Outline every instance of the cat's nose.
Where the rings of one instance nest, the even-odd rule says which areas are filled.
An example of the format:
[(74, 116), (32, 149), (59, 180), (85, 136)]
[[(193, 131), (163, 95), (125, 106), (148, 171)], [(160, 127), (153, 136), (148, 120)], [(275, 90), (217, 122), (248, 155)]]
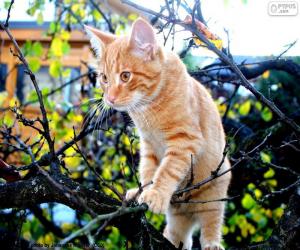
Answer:
[(117, 95), (108, 95), (107, 98), (110, 103), (114, 104), (115, 101), (117, 97), (115, 96)]

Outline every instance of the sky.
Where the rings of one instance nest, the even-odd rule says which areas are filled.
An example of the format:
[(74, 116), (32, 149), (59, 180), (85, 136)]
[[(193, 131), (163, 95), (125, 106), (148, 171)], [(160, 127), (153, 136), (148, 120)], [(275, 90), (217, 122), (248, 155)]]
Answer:
[[(281, 3), (294, 3), (297, 5), (296, 12), (289, 16), (271, 16), (268, 11), (268, 6), (274, 2), (273, 0), (202, 0), (201, 3), (203, 15), (208, 24), (210, 30), (220, 36), (225, 44), (227, 43), (227, 36), (223, 29), (228, 30), (230, 42), (230, 47), (232, 54), (236, 55), (253, 56), (264, 56), (277, 55), (286, 49), (286, 46), (297, 40), (299, 41), (290, 49), (286, 55), (296, 55), (300, 56), (300, 13), (299, 15), (300, 0), (292, 1), (276, 1), (277, 6)], [(23, 0), (18, 0), (11, 14), (11, 21), (36, 21), (35, 17), (28, 16), (25, 11), (27, 9), (29, 1)], [(157, 11), (160, 5), (165, 2), (162, 0), (135, 0), (139, 4)], [(51, 21), (54, 16), (54, 6), (50, 2), (47, 7), (47, 15), (44, 15), (44, 21)], [(3, 0), (0, 0), (0, 19), (6, 18), (6, 10), (3, 9)], [(183, 38), (188, 34), (179, 34), (179, 38)], [(181, 13), (183, 19), (187, 13)], [(187, 0), (187, 2), (194, 2), (191, 0)]]

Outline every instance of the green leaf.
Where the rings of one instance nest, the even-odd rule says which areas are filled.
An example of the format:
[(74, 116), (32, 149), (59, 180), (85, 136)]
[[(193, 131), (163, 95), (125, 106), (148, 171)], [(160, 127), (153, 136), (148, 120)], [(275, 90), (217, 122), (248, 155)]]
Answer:
[(258, 101), (256, 101), (255, 104), (255, 108), (259, 111), (263, 110), (262, 109), (262, 104)]
[(8, 127), (9, 127), (13, 126), (14, 122), (14, 121), (11, 114), (10, 113), (6, 113), (3, 118), (3, 123)]
[(41, 43), (39, 42), (34, 42), (32, 46), (32, 50), (34, 54), (35, 55), (39, 57), (42, 56), (43, 52), (43, 48)]
[(271, 157), (268, 153), (262, 152), (260, 152), (260, 155), (262, 162), (266, 163), (270, 163), (271, 161)]
[(273, 115), (271, 111), (268, 107), (266, 107), (262, 110), (261, 115), (262, 119), (267, 122), (271, 120), (272, 120), (273, 116)]
[(250, 194), (246, 193), (243, 198), (241, 202), (242, 205), (245, 209), (250, 210), (256, 203), (256, 202), (252, 197)]
[(255, 189), (255, 184), (251, 183), (250, 182), (247, 186), (248, 189), (251, 190)]
[(9, 8), (10, 4), (11, 1), (5, 1), (4, 4), (4, 8), (7, 9)]
[(37, 72), (40, 68), (41, 64), (40, 66), (40, 60), (38, 58), (34, 57), (30, 57), (29, 59), (28, 57), (28, 61), (29, 67), (33, 73)]
[(40, 11), (37, 16), (37, 23), (38, 25), (42, 25), (44, 21), (42, 12)]
[(22, 48), (22, 52), (23, 52), (25, 56), (31, 56), (33, 55), (32, 50), (32, 42), (30, 41), (26, 41)]
[(62, 51), (64, 55), (68, 54), (70, 51), (70, 46), (68, 42), (66, 41), (64, 41), (62, 45)]
[(239, 106), (239, 113), (244, 116), (246, 116), (249, 112), (251, 108), (251, 104), (250, 100), (248, 100), (246, 101)]
[(49, 68), (49, 73), (52, 77), (56, 78), (59, 77), (62, 71), (62, 65), (60, 61), (54, 60), (56, 61), (52, 61)]
[(43, 96), (47, 95), (48, 93), (49, 95), (50, 89), (47, 87), (43, 88), (41, 91)]
[(27, 11), (26, 11), (28, 15), (33, 16), (34, 16), (35, 12), (36, 12), (37, 8), (34, 4), (31, 8), (27, 9)]
[(264, 178), (268, 179), (266, 178), (271, 178), (275, 175), (275, 171), (271, 168), (270, 167), (268, 171), (264, 173), (263, 177), (264, 175)]
[(27, 99), (25, 100), (32, 102), (30, 101), (34, 101), (38, 100), (38, 98), (35, 90), (32, 91), (28, 93), (30, 94), (27, 95)]
[(49, 33), (53, 34), (57, 32), (57, 30), (61, 29), (60, 28), (60, 24), (59, 23), (51, 22), (49, 26)]

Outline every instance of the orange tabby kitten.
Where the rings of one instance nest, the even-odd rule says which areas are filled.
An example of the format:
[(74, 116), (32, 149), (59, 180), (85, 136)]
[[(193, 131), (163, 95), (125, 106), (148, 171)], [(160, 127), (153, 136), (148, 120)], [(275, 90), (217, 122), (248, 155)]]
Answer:
[[(90, 27), (85, 27), (91, 39), (91, 43), (99, 59), (99, 71), (101, 85), (104, 91), (104, 102), (116, 110), (127, 111), (137, 127), (141, 145), (140, 176), (142, 185), (154, 182), (146, 186), (138, 198), (138, 203), (146, 203), (152, 212), (166, 214), (167, 224), (163, 235), (176, 246), (183, 242), (186, 249), (191, 249), (193, 228), (197, 225), (201, 227), (201, 245), (204, 250), (214, 250), (223, 249), (220, 244), (221, 238), (221, 228), (224, 210), (224, 202), (212, 202), (204, 204), (170, 204), (171, 197), (178, 188), (185, 187), (190, 180), (191, 172), (191, 154), (194, 160), (194, 165), (193, 169), (194, 177), (193, 183), (197, 183), (211, 175), (221, 161), (225, 143), (225, 137), (220, 117), (211, 96), (201, 84), (189, 76), (185, 66), (176, 54), (164, 51), (157, 43), (153, 28), (140, 17), (133, 25), (130, 37), (118, 37), (100, 31)], [(201, 188), (185, 194), (182, 198), (189, 196), (191, 200), (211, 200), (225, 197), (230, 180), (230, 173), (208, 183)], [(138, 188), (127, 191), (126, 198), (131, 199), (137, 196)], [(227, 158), (221, 168), (222, 172), (231, 166)]]

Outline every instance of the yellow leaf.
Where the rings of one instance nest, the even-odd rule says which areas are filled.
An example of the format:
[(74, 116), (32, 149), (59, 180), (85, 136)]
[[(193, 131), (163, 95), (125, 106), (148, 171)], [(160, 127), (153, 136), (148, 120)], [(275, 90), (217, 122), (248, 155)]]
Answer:
[(50, 245), (52, 242), (53, 244), (54, 239), (53, 235), (49, 233), (45, 235), (44, 239), (44, 243)]
[(239, 106), (239, 113), (244, 116), (246, 116), (249, 112), (251, 108), (251, 104), (250, 100), (248, 100), (246, 101)]
[(112, 177), (112, 175), (110, 170), (107, 166), (105, 169), (104, 167), (102, 174), (103, 178), (106, 178), (104, 179), (110, 180)]
[(81, 158), (76, 156), (72, 156), (70, 157), (66, 157), (64, 160), (65, 163), (68, 168), (76, 168), (81, 162)]
[(246, 193), (243, 198), (241, 202), (243, 207), (248, 210), (252, 208), (256, 203), (255, 201), (250, 194)]
[(24, 177), (28, 174), (29, 170), (24, 170), (26, 171), (21, 171), (19, 172), (22, 178), (23, 177)]
[(128, 19), (131, 21), (135, 21), (138, 17), (139, 16), (135, 13), (132, 13), (128, 15)]
[(277, 180), (275, 179), (271, 179), (266, 182), (271, 186), (274, 187), (278, 186), (277, 185)]
[(210, 40), (219, 50), (222, 49), (223, 45), (223, 43), (221, 39), (216, 39), (218, 40)]
[(11, 98), (9, 102), (9, 106), (12, 108), (19, 105), (19, 102), (17, 98), (16, 97), (12, 97), (14, 98)]
[(273, 217), (272, 216), (272, 211), (269, 209), (268, 208), (265, 212), (266, 216), (269, 218)]
[(266, 163), (270, 163), (271, 161), (271, 157), (268, 153), (262, 152), (260, 152), (260, 155), (262, 162)]
[(78, 179), (80, 177), (80, 173), (78, 172), (75, 172), (71, 173), (70, 177), (73, 179)]
[(121, 164), (125, 164), (126, 162), (126, 158), (127, 160), (126, 156), (122, 155), (121, 155), (119, 159), (119, 160)]
[(72, 4), (71, 9), (74, 13), (75, 12), (79, 10), (80, 6), (80, 4)]
[(53, 112), (52, 115), (52, 121), (56, 122), (61, 120), (61, 118), (59, 114), (57, 113), (59, 112)]
[(231, 110), (229, 110), (228, 114), (228, 118), (234, 119), (236, 116), (236, 114)]
[(76, 122), (82, 122), (83, 120), (83, 119), (82, 115), (74, 115), (73, 120)]
[(23, 233), (23, 238), (29, 241), (30, 240), (32, 239), (32, 236), (30, 232), (28, 231), (27, 231)]
[(274, 211), (273, 209), (273, 214), (275, 217), (279, 219), (283, 214), (284, 213), (284, 209), (281, 207), (276, 208)]
[(256, 198), (259, 199), (261, 198), (262, 194), (261, 190), (257, 189), (255, 189), (254, 192)]
[(253, 235), (256, 231), (255, 227), (251, 224), (249, 222), (248, 227), (249, 233)]
[(89, 171), (87, 170), (83, 172), (83, 177), (86, 178), (89, 176)]
[(222, 229), (222, 235), (227, 235), (229, 232), (229, 228), (227, 226), (223, 226)]
[(61, 39), (57, 37), (55, 37), (52, 41), (51, 46), (51, 50), (53, 54), (54, 55), (58, 57), (61, 57), (63, 54), (63, 48), (62, 50), (63, 43)]
[(67, 30), (62, 30), (60, 35), (61, 37), (61, 39), (65, 40), (69, 40), (70, 36), (70, 32), (66, 31)]
[(60, 76), (62, 69), (62, 63), (60, 61), (56, 60), (54, 61), (53, 61), (50, 63), (49, 72), (52, 77), (56, 78)]
[(14, 122), (13, 115), (9, 112), (10, 113), (6, 112), (3, 119), (3, 123), (8, 127), (9, 127), (13, 126)]
[(92, 11), (93, 18), (94, 16), (95, 21), (100, 21), (101, 18), (102, 20), (102, 16), (100, 12), (95, 9)]
[(269, 70), (265, 71), (262, 75), (262, 78), (267, 79), (270, 75), (270, 71)]
[(130, 141), (128, 137), (129, 136), (124, 135), (123, 139), (123, 143), (127, 146), (130, 146)]
[(225, 113), (227, 105), (223, 104), (222, 105), (218, 104), (217, 105), (218, 109), (220, 114), (223, 115)]
[(68, 223), (69, 222), (65, 222), (61, 224), (61, 228), (64, 233), (66, 233), (73, 229), (74, 228), (74, 224)]
[(263, 178), (271, 178), (275, 175), (275, 171), (271, 168), (266, 172), (265, 172), (263, 176), (265, 177)]
[(248, 231), (247, 227), (243, 227), (242, 229), (241, 227), (241, 234), (245, 239), (248, 235)]

